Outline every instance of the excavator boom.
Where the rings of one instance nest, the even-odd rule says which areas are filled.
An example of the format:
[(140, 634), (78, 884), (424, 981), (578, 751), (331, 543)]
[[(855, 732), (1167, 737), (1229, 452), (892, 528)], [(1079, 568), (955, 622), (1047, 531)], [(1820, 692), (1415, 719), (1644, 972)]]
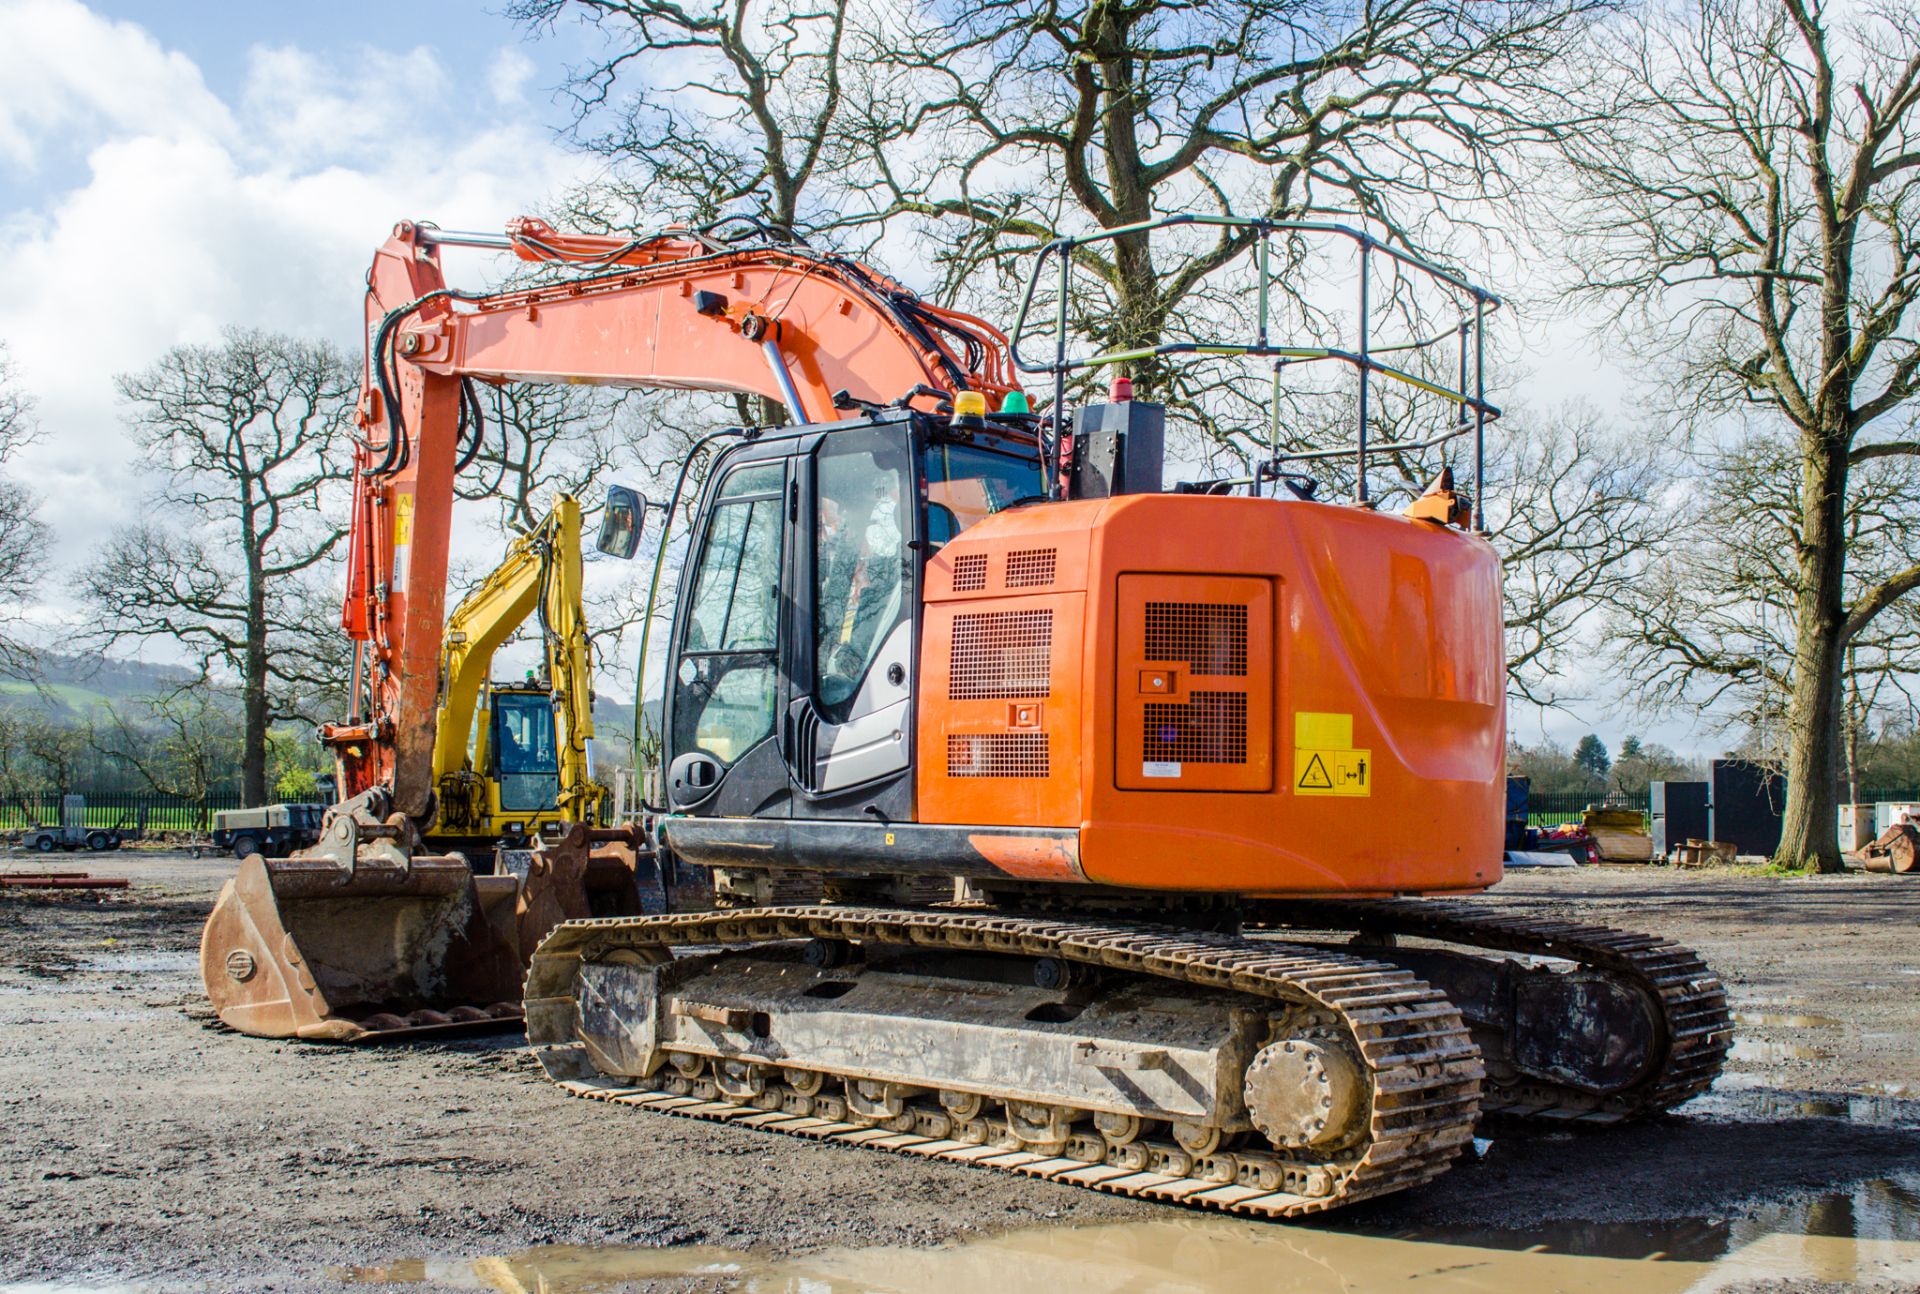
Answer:
[[(893, 281), (845, 258), (784, 245), (739, 247), (683, 233), (631, 240), (560, 237), (539, 221), (521, 219), (502, 237), (451, 235), (403, 222), (374, 258), (366, 301), (369, 376), (362, 394), (344, 627), (365, 657), (360, 714), (322, 734), (339, 755), (344, 797), (382, 786), (398, 811), (424, 819), (432, 796), (435, 704), (454, 473), (483, 433), (470, 381), (540, 381), (719, 391), (758, 396), (784, 404), (796, 421), (832, 419), (840, 402), (933, 402), (941, 391), (973, 388), (998, 396), (1017, 388), (1004, 336), (984, 321), (928, 305)], [(553, 284), (485, 295), (448, 288), (441, 266), (441, 247), (460, 244), (508, 248), (530, 261), (563, 263), (593, 271)]]
[[(454, 479), (487, 434), (472, 382), (557, 381), (724, 391), (776, 401), (798, 418), (831, 418), (837, 404), (931, 406), (951, 387), (1015, 390), (1005, 338), (985, 322), (926, 304), (900, 285), (852, 261), (791, 244), (733, 244), (693, 230), (627, 240), (561, 236), (537, 220), (516, 220), (502, 236), (455, 235), (403, 222), (374, 256), (364, 305), (369, 351), (358, 415), (344, 628), (356, 646), (351, 714), (320, 734), (337, 755), (342, 797), (313, 850), (279, 863), (249, 857), (222, 895), (202, 937), (202, 973), (215, 1006), (233, 1027), (264, 1035), (351, 1040), (518, 1017), (512, 1000), (534, 946), (560, 920), (638, 912), (667, 898), (632, 829), (601, 830), (585, 742), (592, 732), (590, 647), (580, 605), (579, 505), (564, 499), (536, 534), (516, 542), (505, 563), (444, 626)], [(466, 855), (433, 849), (488, 847), (494, 831), (536, 815), (496, 813), (498, 783), (477, 793), (460, 774), (492, 650), (534, 609), (541, 609), (551, 709), (560, 716), (559, 818), (576, 825), (528, 851), (505, 851), (506, 874), (477, 876)], [(555, 283), (488, 294), (450, 288), (440, 261), (447, 245), (493, 248), (577, 271)]]

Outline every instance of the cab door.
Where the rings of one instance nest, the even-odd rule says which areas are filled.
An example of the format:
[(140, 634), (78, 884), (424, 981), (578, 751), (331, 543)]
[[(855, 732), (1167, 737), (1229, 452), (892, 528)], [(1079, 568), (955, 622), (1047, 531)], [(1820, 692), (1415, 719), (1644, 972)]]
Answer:
[(916, 542), (921, 508), (910, 421), (901, 420), (833, 430), (815, 440), (805, 460), (806, 485), (799, 510), (812, 542), (795, 548), (803, 574), (795, 580), (804, 612), (792, 641), (795, 658), (784, 732), (789, 770), (801, 795), (794, 817), (912, 820), (911, 775), (919, 568)]
[(790, 806), (790, 781), (775, 729), (788, 692), (781, 663), (790, 602), (785, 578), (791, 564), (788, 516), (797, 506), (786, 458), (759, 459), (721, 466), (718, 483), (710, 487), (676, 616), (666, 721), (667, 790), (672, 807), (679, 812), (728, 817), (783, 817)]

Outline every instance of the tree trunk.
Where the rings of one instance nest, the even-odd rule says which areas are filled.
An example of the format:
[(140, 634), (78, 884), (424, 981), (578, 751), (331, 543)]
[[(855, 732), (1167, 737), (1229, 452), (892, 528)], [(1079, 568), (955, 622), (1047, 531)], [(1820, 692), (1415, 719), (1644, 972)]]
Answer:
[(1781, 840), (1773, 860), (1779, 866), (1797, 868), (1812, 866), (1824, 873), (1843, 869), (1838, 845), (1836, 791), (1841, 771), (1839, 743), (1845, 645), (1842, 634), (1845, 617), (1843, 582), (1845, 563), (1844, 505), (1847, 468), (1845, 439), (1811, 448), (1803, 463), (1801, 548), (1799, 554), (1800, 590), (1796, 605), (1797, 632), (1788, 723), (1787, 795)]
[(242, 794), (244, 803), (250, 807), (269, 803), (267, 781), (267, 742), (269, 723), (267, 692), (267, 634), (264, 579), (256, 561), (249, 575), (247, 637), (243, 685), (244, 699), (243, 772)]

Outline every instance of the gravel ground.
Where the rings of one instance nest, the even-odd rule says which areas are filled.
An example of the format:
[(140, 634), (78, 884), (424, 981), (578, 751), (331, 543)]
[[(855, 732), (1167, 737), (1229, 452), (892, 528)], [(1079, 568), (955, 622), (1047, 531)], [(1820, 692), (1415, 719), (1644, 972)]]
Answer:
[[(824, 1249), (935, 1245), (1035, 1226), (1162, 1223), (1182, 1212), (1021, 1178), (753, 1133), (567, 1099), (544, 1082), (510, 1035), (375, 1051), (253, 1041), (210, 1026), (196, 971), (198, 928), (231, 861), (124, 852), (75, 864), (134, 878), (134, 889), (101, 897), (0, 892), (0, 1282), (61, 1281), (108, 1288), (316, 1291), (349, 1288), (451, 1289), (467, 1279), (395, 1260), (510, 1253), (545, 1246), (692, 1247), (673, 1251), (760, 1264)], [(1489, 1126), (1486, 1153), (1423, 1190), (1343, 1211), (1334, 1230), (1573, 1254), (1707, 1259), (1771, 1231), (1919, 1240), (1920, 1008), (1920, 879), (1857, 876), (1804, 880), (1629, 868), (1515, 874), (1494, 896), (1516, 906), (1658, 932), (1697, 947), (1727, 980), (1741, 1017), (1737, 1055), (1718, 1090), (1681, 1113), (1638, 1128), (1573, 1134)], [(569, 1289), (723, 1288), (749, 1279), (738, 1270), (687, 1274), (697, 1263), (675, 1263), (659, 1275)], [(1733, 1288), (1805, 1290), (1846, 1287), (1791, 1281)]]

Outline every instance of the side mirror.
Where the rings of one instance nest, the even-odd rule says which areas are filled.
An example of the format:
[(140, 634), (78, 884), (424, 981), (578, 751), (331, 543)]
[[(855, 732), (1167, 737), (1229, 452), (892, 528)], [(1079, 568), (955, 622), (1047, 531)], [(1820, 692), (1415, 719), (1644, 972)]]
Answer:
[(600, 552), (624, 560), (632, 558), (637, 548), (643, 527), (647, 505), (643, 496), (628, 487), (614, 485), (609, 490), (595, 547)]

